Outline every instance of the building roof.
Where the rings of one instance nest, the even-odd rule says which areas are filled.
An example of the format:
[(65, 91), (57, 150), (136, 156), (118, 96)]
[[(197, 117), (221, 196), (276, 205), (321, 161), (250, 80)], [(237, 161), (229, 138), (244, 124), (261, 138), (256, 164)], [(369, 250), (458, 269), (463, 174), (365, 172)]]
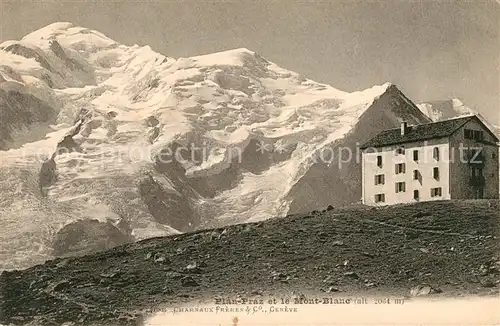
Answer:
[(396, 128), (383, 131), (361, 146), (361, 150), (370, 147), (379, 147), (418, 141), (447, 137), (451, 135), (464, 124), (472, 119), (477, 119), (495, 138), (498, 142), (497, 136), (492, 133), (486, 125), (475, 115), (469, 116), (418, 125), (409, 126), (405, 135), (401, 135), (401, 128)]

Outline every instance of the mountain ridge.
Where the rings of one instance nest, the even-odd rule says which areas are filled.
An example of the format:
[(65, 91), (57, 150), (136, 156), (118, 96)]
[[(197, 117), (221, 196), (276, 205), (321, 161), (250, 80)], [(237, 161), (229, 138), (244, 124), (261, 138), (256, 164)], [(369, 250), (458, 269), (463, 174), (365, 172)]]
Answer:
[[(415, 124), (431, 120), (391, 82), (350, 94), (280, 67), (245, 47), (191, 58), (173, 58), (154, 52), (149, 46), (124, 46), (105, 36), (102, 33), (67, 23), (54, 23), (23, 37), (20, 41), (6, 41), (1, 44), (0, 88), (5, 96), (0, 101), (0, 112), (9, 119), (0, 119), (0, 216), (7, 216), (2, 226), (8, 231), (0, 236), (0, 249), (8, 245), (0, 269), (27, 266), (52, 256), (55, 247), (65, 255), (99, 250), (130, 241), (229, 224), (263, 220), (272, 217), (305, 212), (331, 205), (342, 205), (360, 200), (360, 167), (354, 158), (360, 154), (356, 152), (357, 143), (387, 128), (397, 127), (403, 119)], [(343, 148), (357, 154), (348, 162), (338, 162), (337, 152)], [(172, 159), (172, 153), (185, 153), (186, 157)], [(23, 108), (23, 119), (11, 113)], [(13, 252), (25, 253), (16, 259)], [(75, 234), (87, 234), (87, 240)], [(31, 244), (21, 239), (29, 237)]]

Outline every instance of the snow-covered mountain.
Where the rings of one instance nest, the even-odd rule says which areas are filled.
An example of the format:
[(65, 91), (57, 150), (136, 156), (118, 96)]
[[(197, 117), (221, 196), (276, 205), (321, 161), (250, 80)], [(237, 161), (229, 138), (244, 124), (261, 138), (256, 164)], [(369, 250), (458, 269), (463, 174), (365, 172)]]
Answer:
[(19, 268), (39, 263), (55, 254), (78, 253), (105, 248), (125, 242), (208, 227), (259, 220), (356, 201), (361, 197), (359, 154), (356, 147), (383, 129), (396, 127), (402, 119), (414, 124), (431, 121), (397, 87), (388, 83), (358, 92), (348, 93), (314, 81), (282, 68), (245, 48), (187, 58), (174, 59), (157, 53), (147, 46), (124, 46), (96, 31), (63, 23), (55, 23), (29, 34), (19, 41), (8, 41), (0, 44), (0, 231), (0, 269)]
[[(480, 113), (466, 106), (461, 100), (457, 99), (453, 99), (449, 100), (432, 101), (424, 103), (417, 104), (417, 107), (427, 116), (433, 121), (439, 121), (463, 116), (474, 115), (478, 115), (481, 117)], [(498, 135), (500, 135), (500, 126), (494, 125), (490, 123), (490, 122), (483, 118), (482, 121)]]
[(420, 110), (434, 121), (439, 121), (457, 117), (476, 114), (476, 112), (470, 108), (466, 106), (458, 99), (452, 99), (450, 100), (432, 101), (424, 103), (417, 104)]

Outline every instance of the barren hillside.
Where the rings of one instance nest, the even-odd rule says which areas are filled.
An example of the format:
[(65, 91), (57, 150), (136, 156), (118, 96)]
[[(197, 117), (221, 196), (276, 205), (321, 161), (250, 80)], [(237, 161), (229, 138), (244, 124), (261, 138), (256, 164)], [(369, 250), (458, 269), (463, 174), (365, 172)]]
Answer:
[(499, 201), (432, 202), (381, 208), (347, 207), (247, 224), (146, 240), (78, 258), (57, 259), (22, 271), (3, 272), (0, 277), (1, 296), (0, 323), (43, 325), (58, 325), (65, 321), (72, 321), (79, 325), (141, 325), (142, 316), (155, 307), (218, 298), (285, 296), (345, 296), (349, 294), (408, 296), (412, 287), (424, 284), (430, 285), (436, 292), (433, 296), (498, 295), (500, 278), (499, 269), (499, 228), (500, 216)]

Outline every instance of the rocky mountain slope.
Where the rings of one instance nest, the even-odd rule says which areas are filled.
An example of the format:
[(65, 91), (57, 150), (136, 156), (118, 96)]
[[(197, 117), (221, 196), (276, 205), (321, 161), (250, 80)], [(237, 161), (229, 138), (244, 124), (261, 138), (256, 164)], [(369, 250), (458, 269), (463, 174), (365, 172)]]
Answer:
[[(428, 122), (428, 118), (395, 85), (387, 84), (349, 94), (282, 68), (246, 48), (188, 58), (174, 59), (157, 53), (147, 46), (124, 46), (98, 32), (66, 23), (55, 23), (32, 33), (17, 41), (6, 41), (0, 47), (0, 270), (31, 266), (55, 255), (80, 254), (146, 238), (229, 224), (262, 220), (272, 217), (307, 211), (328, 205), (355, 202), (360, 199), (360, 169), (356, 146), (383, 129), (397, 126), (401, 120), (417, 123)], [(351, 159), (345, 156), (348, 148), (352, 153)]]
[(303, 298), (345, 298), (351, 296), (385, 296), (412, 300), (411, 296), (424, 294), (449, 297), (487, 295), (498, 296), (500, 281), (499, 233), (500, 209), (498, 200), (432, 202), (377, 208), (371, 208), (353, 205), (341, 208), (197, 232), (145, 240), (87, 256), (58, 259), (21, 271), (3, 272), (0, 276), (0, 323), (16, 325), (59, 325), (66, 321), (70, 325), (149, 325), (147, 321), (152, 312), (184, 303), (202, 301), (214, 305), (214, 299), (239, 300), (244, 298), (257, 300), (270, 297), (290, 298), (291, 302)]

